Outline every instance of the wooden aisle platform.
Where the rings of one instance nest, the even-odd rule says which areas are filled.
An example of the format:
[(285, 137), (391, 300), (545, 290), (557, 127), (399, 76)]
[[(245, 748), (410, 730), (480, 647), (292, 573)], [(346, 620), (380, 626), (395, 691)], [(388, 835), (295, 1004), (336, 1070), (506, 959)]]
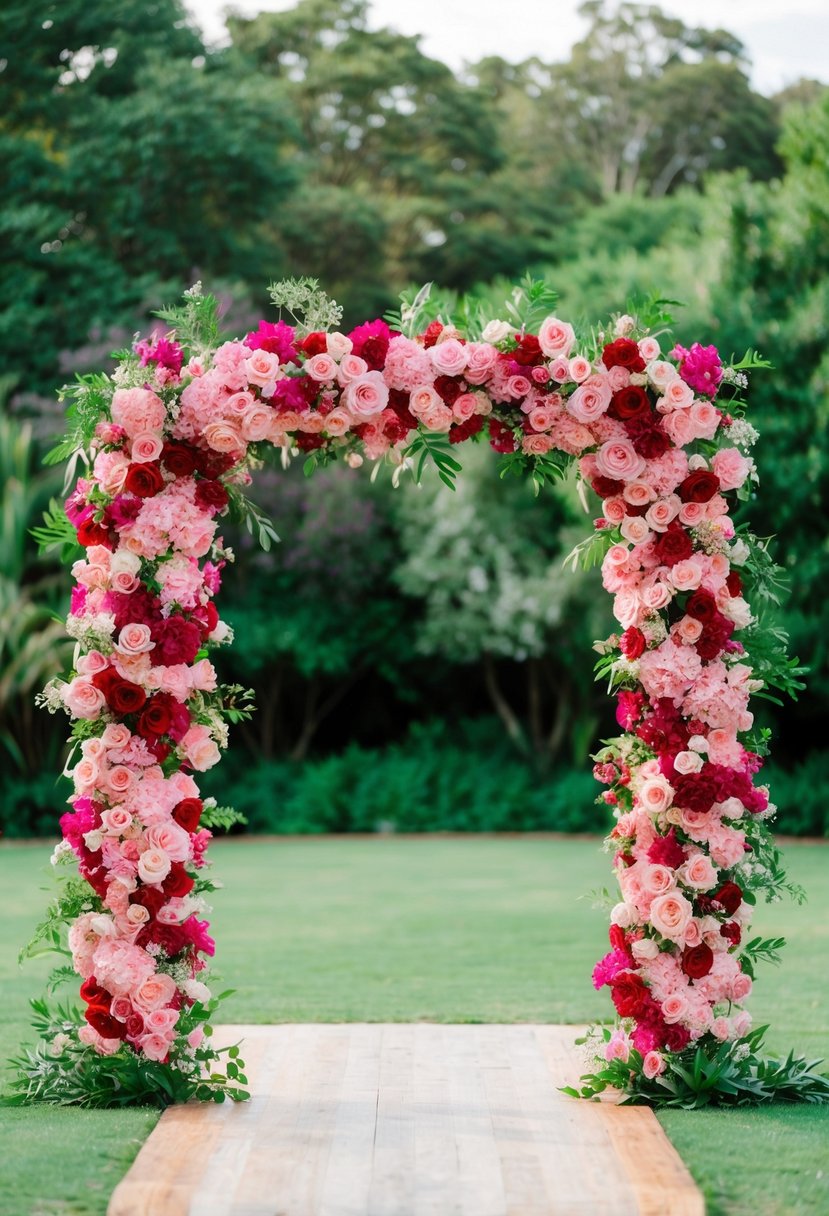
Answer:
[(108, 1216), (635, 1216), (704, 1216), (704, 1203), (684, 1166), (649, 1109), (571, 1100), (557, 1089), (575, 1080), (581, 1070), (574, 1027), (547, 1025), (315, 1024), (219, 1027), (223, 1043), (241, 1039), (253, 1096), (250, 1103), (177, 1107), (167, 1110), (109, 1203)]

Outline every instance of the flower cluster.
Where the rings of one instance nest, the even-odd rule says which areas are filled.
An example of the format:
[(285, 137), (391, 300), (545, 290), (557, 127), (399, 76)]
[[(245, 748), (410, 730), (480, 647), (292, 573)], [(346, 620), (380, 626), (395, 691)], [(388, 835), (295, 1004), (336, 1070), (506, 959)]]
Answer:
[(609, 985), (623, 1026), (612, 1042), (617, 1055), (635, 1046), (655, 1069), (662, 1056), (706, 1035), (717, 1041), (743, 1037), (750, 1021), (741, 1004), (752, 986), (738, 955), (749, 912), (739, 870), (750, 845), (744, 822), (769, 814), (768, 793), (751, 782), (760, 760), (739, 739), (752, 723), (747, 698), (759, 685), (736, 637), (752, 620), (736, 567), (739, 551), (726, 497), (750, 479), (754, 466), (726, 437), (734, 420), (715, 403), (725, 374), (714, 347), (676, 348), (667, 358), (650, 332), (634, 340), (632, 319), (622, 317), (611, 340), (580, 344), (570, 324), (548, 316), (534, 334), (493, 320), (475, 342), (439, 320), (409, 337), (377, 320), (345, 333), (310, 332), (265, 320), (242, 340), (183, 349), (175, 334), (138, 344), (103, 390), (89, 440), (90, 468), (66, 502), (66, 513), (86, 556), (77, 562), (69, 630), (80, 645), (74, 671), (48, 694), (72, 715), (79, 756), (72, 770), (75, 793), (60, 826), (96, 901), (71, 927), (69, 941), (86, 1008), (83, 1041), (100, 1054), (126, 1048), (162, 1063), (197, 1044), (198, 1029), (184, 1045), (176, 1037), (181, 1011), (207, 999), (205, 956), (213, 954), (199, 878), (210, 833), (199, 825), (203, 807), (193, 774), (215, 765), (226, 742), (224, 703), (207, 651), (230, 636), (213, 603), (229, 553), (217, 535), (218, 520), (250, 478), (249, 467), (264, 443), (356, 465), (384, 457), (404, 468), (414, 440), (435, 433), (450, 445), (480, 439), (533, 472), (554, 457), (579, 458), (580, 475), (604, 501), (597, 533), (606, 550), (601, 573), (623, 632), (606, 646), (625, 736), (605, 751), (596, 770), (618, 815), (612, 835), (622, 899), (612, 913), (611, 951), (596, 968), (595, 983)]

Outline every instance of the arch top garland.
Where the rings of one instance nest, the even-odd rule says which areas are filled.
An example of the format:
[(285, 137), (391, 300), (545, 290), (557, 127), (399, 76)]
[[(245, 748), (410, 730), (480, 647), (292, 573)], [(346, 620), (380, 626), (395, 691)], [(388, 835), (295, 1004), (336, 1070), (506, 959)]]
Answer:
[[(741, 1100), (802, 1092), (826, 1097), (829, 1085), (800, 1060), (772, 1069), (757, 1058), (760, 1039), (744, 1006), (757, 959), (773, 957), (780, 941), (747, 940), (750, 914), (758, 893), (775, 894), (785, 882), (767, 823), (775, 810), (756, 778), (766, 747), (765, 732), (754, 732), (749, 695), (772, 686), (794, 693), (800, 672), (774, 633), (762, 630), (742, 592), (746, 586), (759, 601), (774, 595), (775, 569), (763, 543), (729, 517), (734, 497), (746, 497), (756, 469), (746, 452), (758, 435), (742, 417), (747, 369), (768, 366), (753, 353), (726, 367), (713, 346), (667, 347), (660, 307), (615, 319), (611, 333), (577, 336), (571, 325), (549, 314), (549, 292), (530, 282), (515, 296), (527, 306), (523, 317), (469, 324), (465, 333), (429, 313), (423, 291), (392, 327), (380, 319), (340, 333), (338, 308), (308, 279), (275, 285), (271, 297), (296, 323), (264, 321), (241, 340), (220, 341), (215, 301), (195, 285), (180, 308), (158, 314), (173, 328), (124, 352), (113, 374), (87, 377), (69, 391), (72, 432), (51, 461), (82, 457), (87, 467), (61, 510), (54, 509), (40, 535), (43, 544), (80, 545), (67, 630), (77, 643), (73, 671), (47, 685), (42, 702), (72, 719), (74, 789), (53, 860), (74, 867), (34, 941), (60, 948), (65, 927), (84, 1012), (33, 1001), (42, 1043), (16, 1060), (18, 1097), (99, 1104), (245, 1097), (245, 1079), (236, 1047), (222, 1061), (204, 1033), (217, 1002), (207, 982), (210, 827), (227, 827), (231, 814), (200, 798), (195, 775), (215, 765), (226, 745), (228, 724), (247, 714), (244, 690), (219, 686), (208, 652), (233, 636), (214, 605), (230, 554), (218, 533), (221, 517), (234, 508), (267, 547), (275, 534), (243, 494), (265, 445), (305, 458), (307, 472), (332, 459), (393, 464), (395, 478), (432, 460), (448, 484), (459, 470), (456, 445), (483, 440), (503, 456), (503, 472), (528, 473), (538, 487), (577, 462), (578, 474), (603, 500), (594, 531), (573, 556), (600, 565), (620, 631), (601, 644), (598, 670), (616, 694), (621, 735), (599, 754), (595, 771), (616, 818), (609, 839), (622, 896), (611, 912), (610, 951), (594, 968), (594, 985), (608, 986), (619, 1020), (603, 1034), (596, 1071), (583, 1079), (585, 1096), (612, 1084), (648, 1101)], [(707, 1098), (688, 1079), (692, 1065), (705, 1073)]]

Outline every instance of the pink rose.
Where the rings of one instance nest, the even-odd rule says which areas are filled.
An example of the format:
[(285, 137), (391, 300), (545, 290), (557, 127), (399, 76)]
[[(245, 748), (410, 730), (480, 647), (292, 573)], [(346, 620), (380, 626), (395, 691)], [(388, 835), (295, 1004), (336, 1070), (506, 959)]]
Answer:
[(665, 999), (662, 1004), (662, 1014), (666, 1023), (673, 1024), (678, 1022), (685, 1017), (689, 1009), (689, 1003), (687, 997), (678, 992)]
[(597, 378), (591, 377), (591, 382), (581, 384), (567, 401), (566, 406), (568, 412), (580, 422), (586, 424), (593, 422), (607, 411), (611, 400), (611, 390), (607, 383), (592, 383)]
[(652, 486), (642, 481), (633, 480), (628, 482), (625, 486), (622, 492), (622, 496), (625, 502), (633, 506), (643, 506), (654, 501), (656, 497), (656, 493)]
[(172, 1032), (179, 1018), (179, 1012), (173, 1008), (154, 1009), (145, 1016), (145, 1026), (148, 1032), (169, 1036)]
[(240, 431), (244, 440), (251, 443), (264, 441), (269, 434), (274, 413), (270, 407), (262, 404), (255, 404), (247, 409), (240, 421)]
[(665, 894), (675, 886), (673, 874), (667, 866), (660, 864), (649, 864), (644, 867), (641, 873), (642, 888), (648, 894), (655, 896)]
[(76, 788), (80, 792), (89, 792), (94, 788), (100, 774), (100, 770), (97, 761), (90, 757), (85, 757), (76, 764), (72, 771), (72, 775)]
[[(136, 780), (134, 772), (123, 765), (116, 765), (109, 769), (106, 775), (106, 786), (111, 796), (119, 800), (125, 798)], [(122, 820), (118, 819), (121, 826), (116, 830), (121, 831), (125, 825)], [(116, 822), (111, 819), (109, 824)], [(127, 817), (131, 820), (131, 816)]]
[(666, 531), (671, 522), (677, 517), (682, 505), (681, 501), (677, 495), (671, 494), (652, 503), (649, 507), (644, 517), (649, 526), (655, 530), (661, 532)]
[(730, 999), (735, 1002), (740, 1002), (748, 998), (752, 989), (752, 981), (749, 976), (740, 971), (733, 979), (730, 986)]
[(190, 834), (173, 821), (169, 821), (156, 824), (148, 828), (145, 834), (145, 839), (151, 850), (163, 851), (171, 861), (182, 862), (191, 859), (191, 845)]
[(610, 1039), (605, 1046), (604, 1052), (605, 1058), (608, 1062), (619, 1059), (622, 1063), (626, 1063), (629, 1057), (629, 1044), (626, 1035), (621, 1031), (617, 1030), (612, 1034)]
[(205, 726), (198, 725), (190, 728), (183, 737), (180, 744), (180, 749), (189, 764), (198, 771), (205, 771), (218, 763), (220, 756), (219, 750)]
[(575, 356), (569, 360), (568, 367), (569, 376), (575, 383), (579, 384), (588, 378), (592, 371), (592, 366), (589, 360), (581, 356)]
[(242, 455), (245, 445), (240, 433), (234, 426), (227, 422), (216, 421), (208, 424), (204, 431), (204, 438), (209, 447), (218, 452), (233, 455)]
[(664, 1058), (658, 1051), (653, 1050), (646, 1053), (644, 1057), (642, 1066), (644, 1075), (647, 1079), (651, 1080), (660, 1075), (665, 1071), (666, 1065)]
[(676, 590), (682, 592), (694, 590), (700, 585), (702, 578), (702, 571), (700, 565), (695, 561), (688, 559), (676, 563), (670, 570), (669, 577)]
[(166, 1036), (155, 1033), (150, 1033), (142, 1036), (139, 1040), (139, 1045), (142, 1051), (147, 1058), (158, 1062), (163, 1062), (166, 1058), (170, 1049), (171, 1039)]
[(344, 387), (353, 381), (359, 379), (368, 372), (368, 365), (366, 361), (358, 356), (349, 354), (344, 357), (340, 363), (337, 376), (339, 384)]
[(656, 897), (650, 907), (650, 920), (653, 926), (662, 937), (672, 941), (683, 942), (686, 927), (692, 915), (692, 907), (688, 900), (679, 893), (672, 892)]
[(149, 625), (132, 623), (124, 626), (119, 633), (116, 646), (124, 655), (136, 655), (148, 652), (154, 648)]
[(661, 814), (670, 807), (674, 794), (674, 790), (664, 776), (659, 775), (646, 780), (641, 786), (638, 793), (639, 804), (651, 815)]
[[(455, 401), (452, 407), (453, 416), (460, 421), (466, 421), (476, 413), (477, 409), (477, 400), (474, 394), (470, 393), (462, 393)], [(535, 430), (542, 430), (546, 428), (536, 426)], [(532, 415), (530, 415), (531, 422), (532, 424)]]
[(100, 452), (95, 459), (94, 468), (95, 479), (107, 495), (114, 496), (122, 490), (130, 462), (125, 453), (118, 451), (116, 452)]
[(465, 345), (455, 338), (449, 338), (430, 348), (428, 353), (433, 367), (439, 375), (454, 376), (461, 376), (466, 366), (467, 358)]
[(343, 435), (350, 429), (351, 423), (351, 419), (347, 411), (341, 408), (335, 408), (326, 415), (324, 421), (324, 428), (328, 435), (332, 437), (338, 437)]
[(452, 411), (441, 401), (439, 400), (420, 413), (420, 419), (426, 428), (432, 431), (443, 433), (447, 433), (452, 425), (453, 419)]
[(490, 376), (497, 362), (498, 352), (494, 347), (486, 343), (468, 343), (466, 347), (466, 367), (464, 375), (468, 383), (476, 385), (484, 383)]
[(663, 428), (675, 446), (684, 447), (691, 443), (695, 437), (695, 432), (689, 410), (681, 409), (668, 414), (663, 421)]
[(642, 457), (638, 455), (628, 439), (608, 441), (601, 446), (596, 454), (596, 468), (600, 475), (613, 480), (633, 480), (641, 474), (645, 467), (645, 462)]
[(575, 335), (573, 326), (554, 317), (548, 317), (542, 323), (539, 329), (538, 336), (539, 345), (542, 352), (546, 357), (552, 359), (568, 357), (575, 342)]
[(336, 379), (338, 370), (336, 362), (329, 353), (320, 353), (313, 356), (305, 362), (304, 367), (305, 373), (317, 382), (330, 382)]
[(668, 382), (664, 388), (662, 400), (667, 408), (659, 412), (669, 412), (677, 409), (690, 407), (694, 399), (693, 391), (681, 378), (677, 377)]
[(370, 371), (348, 383), (342, 395), (342, 402), (358, 419), (367, 420), (382, 412), (386, 408), (389, 398), (389, 390), (380, 371)]
[[(645, 519), (639, 516), (624, 516), (621, 525), (621, 534), (625, 539), (634, 544), (645, 544), (651, 539), (652, 534)], [(611, 522), (618, 522), (609, 517), (605, 509), (605, 517)]]
[(658, 339), (648, 336), (640, 340), (638, 344), (640, 354), (647, 363), (657, 359), (660, 352), (660, 345)]
[(124, 748), (129, 742), (132, 736), (128, 727), (122, 723), (111, 723), (106, 726), (101, 739), (105, 747), (110, 750)]
[(161, 454), (163, 446), (161, 438), (157, 434), (150, 432), (141, 432), (133, 438), (131, 448), (131, 459), (133, 463), (145, 463), (157, 460)]
[(91, 720), (97, 719), (106, 702), (103, 693), (87, 679), (78, 677), (61, 689), (62, 700), (73, 717)]
[(690, 410), (690, 416), (696, 438), (708, 440), (713, 438), (721, 421), (721, 416), (718, 410), (708, 401), (695, 401)]
[(701, 853), (683, 862), (678, 872), (681, 881), (687, 886), (699, 891), (710, 891), (718, 881), (718, 872), (708, 857)]

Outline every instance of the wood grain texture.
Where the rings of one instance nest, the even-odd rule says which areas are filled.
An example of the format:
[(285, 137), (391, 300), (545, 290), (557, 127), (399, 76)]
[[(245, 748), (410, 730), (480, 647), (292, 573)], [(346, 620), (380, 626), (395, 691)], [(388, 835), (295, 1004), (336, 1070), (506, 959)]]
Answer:
[(558, 1091), (582, 1071), (573, 1026), (382, 1024), (218, 1027), (217, 1042), (241, 1040), (252, 1092), (250, 1103), (177, 1107), (167, 1110), (111, 1199), (107, 1216), (704, 1216), (704, 1204), (687, 1171), (650, 1110), (573, 1100)]

